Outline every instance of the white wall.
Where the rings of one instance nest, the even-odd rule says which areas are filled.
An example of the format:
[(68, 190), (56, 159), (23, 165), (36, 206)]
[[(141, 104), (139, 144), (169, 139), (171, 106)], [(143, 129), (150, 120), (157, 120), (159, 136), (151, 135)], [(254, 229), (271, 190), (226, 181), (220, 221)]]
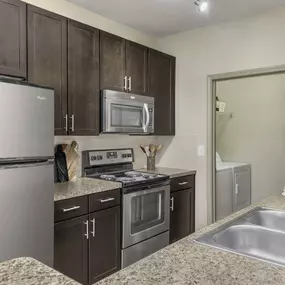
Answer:
[(218, 82), (216, 94), (220, 100), (227, 103), (226, 112), (230, 112), (234, 114), (232, 118), (226, 115), (217, 115), (217, 121), (216, 132), (217, 149), (223, 161), (244, 162), (249, 162), (252, 166), (252, 202), (254, 203), (271, 195), (277, 195), (281, 193), (285, 184), (285, 114), (284, 110), (285, 104), (285, 74), (280, 74), (252, 77)]
[(279, 9), (256, 17), (199, 29), (182, 33), (159, 40), (160, 49), (175, 55), (177, 59), (177, 76), (176, 80), (177, 110), (177, 137), (188, 138), (189, 153), (194, 155), (192, 159), (184, 159), (176, 155), (182, 145), (183, 149), (187, 148), (187, 142), (183, 139), (174, 139), (162, 159), (163, 164), (172, 163), (176, 165), (181, 164), (184, 168), (197, 168), (196, 219), (197, 229), (207, 225), (207, 157), (196, 157), (196, 149), (199, 144), (207, 146), (207, 75), (275, 66), (285, 64), (285, 35), (284, 31), (285, 21), (285, 9)]
[(98, 14), (92, 12), (84, 8), (74, 5), (74, 4), (64, 0), (22, 0), (22, 1), (42, 8), (50, 11), (64, 16), (71, 19), (93, 26), (97, 28), (117, 35), (125, 38), (142, 44), (151, 47), (156, 48), (157, 43), (157, 39), (146, 34), (138, 31), (125, 25), (116, 22), (106, 18)]

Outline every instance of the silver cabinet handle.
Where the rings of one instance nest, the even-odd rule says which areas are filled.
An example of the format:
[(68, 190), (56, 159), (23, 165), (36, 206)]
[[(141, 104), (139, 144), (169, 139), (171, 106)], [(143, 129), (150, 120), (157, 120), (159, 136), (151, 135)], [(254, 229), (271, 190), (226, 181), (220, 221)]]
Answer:
[(100, 199), (100, 202), (103, 203), (109, 202), (115, 200), (115, 198), (107, 198), (105, 199)]
[(65, 131), (68, 132), (68, 114), (67, 114), (64, 116), (65, 120)]
[(124, 90), (128, 90), (127, 81), (127, 76), (125, 76), (124, 79)]
[(79, 207), (81, 206), (74, 206), (70, 208), (63, 208), (62, 211), (64, 212), (68, 212), (73, 211), (81, 208)]
[(129, 80), (129, 85), (128, 90), (131, 91), (132, 89), (132, 77), (129, 77), (128, 82)]
[(74, 124), (75, 120), (75, 116), (73, 115), (70, 117), (71, 121), (71, 130), (73, 133), (75, 129)]
[(177, 183), (181, 186), (186, 185), (189, 183), (187, 182), (186, 182)]
[(171, 200), (171, 206), (170, 207), (171, 211), (174, 211), (174, 197), (172, 197)]
[(92, 230), (91, 233), (94, 238), (96, 235), (96, 222), (95, 217), (92, 221), (91, 219), (92, 226)]
[(86, 236), (87, 239), (89, 239), (89, 224), (88, 221), (84, 222), (85, 226), (86, 224), (86, 233), (83, 235)]

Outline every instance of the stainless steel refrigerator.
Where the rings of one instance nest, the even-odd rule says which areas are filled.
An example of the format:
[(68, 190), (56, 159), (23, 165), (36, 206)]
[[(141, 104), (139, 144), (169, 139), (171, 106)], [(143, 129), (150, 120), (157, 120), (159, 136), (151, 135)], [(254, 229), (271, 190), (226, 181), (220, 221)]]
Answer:
[(0, 79), (0, 86), (0, 262), (22, 256), (32, 257), (48, 265), (53, 266), (53, 233), (54, 211), (54, 160), (54, 94), (53, 90), (15, 81)]

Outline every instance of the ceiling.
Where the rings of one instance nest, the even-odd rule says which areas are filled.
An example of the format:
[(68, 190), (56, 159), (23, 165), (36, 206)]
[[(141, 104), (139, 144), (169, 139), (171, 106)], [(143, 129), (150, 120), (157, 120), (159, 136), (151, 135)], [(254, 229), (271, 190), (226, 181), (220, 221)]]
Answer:
[(199, 13), (196, 6), (193, 4), (193, 0), (67, 0), (75, 4), (86, 8), (105, 17), (121, 23), (154, 36), (161, 37), (196, 28), (208, 25), (216, 24), (221, 22), (235, 20), (264, 12), (268, 10), (276, 8), (281, 5), (285, 5), (285, 0), (208, 0), (211, 9), (206, 13)]

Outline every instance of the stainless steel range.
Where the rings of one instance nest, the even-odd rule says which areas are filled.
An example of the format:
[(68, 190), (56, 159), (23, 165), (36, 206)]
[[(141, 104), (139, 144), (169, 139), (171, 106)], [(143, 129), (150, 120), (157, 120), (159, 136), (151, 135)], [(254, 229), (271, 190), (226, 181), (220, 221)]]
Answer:
[(168, 245), (169, 243), (169, 215), (170, 193), (170, 179), (167, 175), (153, 174), (133, 170), (134, 153), (132, 149), (118, 149), (116, 150), (104, 150), (84, 151), (82, 154), (82, 161), (83, 173), (86, 177), (118, 182), (122, 182), (122, 216), (123, 220), (122, 227), (122, 268), (126, 267), (135, 262)]

